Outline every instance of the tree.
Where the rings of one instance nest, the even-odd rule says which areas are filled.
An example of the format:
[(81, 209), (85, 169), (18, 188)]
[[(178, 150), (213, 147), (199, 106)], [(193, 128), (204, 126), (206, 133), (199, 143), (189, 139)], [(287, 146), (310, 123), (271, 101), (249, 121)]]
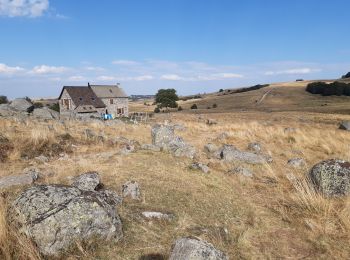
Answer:
[(7, 97), (2, 95), (1, 97), (0, 95), (0, 104), (7, 104), (9, 102)]
[(159, 113), (160, 112), (160, 108), (158, 107), (157, 107), (154, 109), (154, 113)]
[(164, 108), (162, 107), (169, 108), (174, 108), (178, 107), (178, 105), (176, 101), (180, 100), (179, 99), (176, 93), (176, 90), (174, 89), (160, 89), (155, 96), (155, 102), (158, 104), (159, 108)]

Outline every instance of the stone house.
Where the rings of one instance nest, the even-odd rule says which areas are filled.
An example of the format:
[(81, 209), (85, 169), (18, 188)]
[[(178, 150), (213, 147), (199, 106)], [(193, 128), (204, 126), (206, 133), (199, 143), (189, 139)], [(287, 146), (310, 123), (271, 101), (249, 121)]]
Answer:
[(90, 85), (88, 82), (88, 86), (64, 86), (59, 97), (60, 114), (63, 116), (76, 117), (88, 117), (93, 116), (100, 117), (104, 114), (110, 114), (114, 117), (123, 117), (128, 116), (128, 97), (121, 87), (118, 85)]

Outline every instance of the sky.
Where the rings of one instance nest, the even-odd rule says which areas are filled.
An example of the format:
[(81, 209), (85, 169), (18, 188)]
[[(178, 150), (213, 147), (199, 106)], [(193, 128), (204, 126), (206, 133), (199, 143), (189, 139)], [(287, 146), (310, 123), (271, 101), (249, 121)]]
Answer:
[(0, 95), (5, 95), (11, 98), (27, 96), (36, 98), (41, 97), (57, 97), (63, 85), (112, 84), (120, 83), (128, 94), (155, 94), (159, 88), (175, 88), (180, 95), (214, 92), (222, 88), (232, 88), (300, 79), (325, 79), (338, 78), (350, 70), (350, 41), (348, 12), (350, 8), (350, 1), (344, 0), (162, 0), (0, 0)]

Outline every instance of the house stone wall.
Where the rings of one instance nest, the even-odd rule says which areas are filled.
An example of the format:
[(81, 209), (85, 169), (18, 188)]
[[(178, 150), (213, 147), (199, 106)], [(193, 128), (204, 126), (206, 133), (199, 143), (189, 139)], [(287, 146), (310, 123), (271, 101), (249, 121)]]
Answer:
[[(101, 99), (106, 106), (106, 107), (104, 110), (104, 112), (108, 111), (109, 114), (112, 114), (113, 118), (114, 117), (128, 116), (128, 98), (101, 98)], [(118, 109), (123, 109), (123, 113), (122, 114), (118, 114)], [(113, 104), (111, 104), (110, 100), (113, 100)]]
[[(59, 101), (60, 114), (62, 115), (71, 116), (73, 112), (76, 107), (73, 101), (70, 96), (66, 90), (65, 88), (62, 94), (61, 99)], [(69, 108), (68, 110), (64, 104), (64, 101), (66, 98), (69, 102)]]

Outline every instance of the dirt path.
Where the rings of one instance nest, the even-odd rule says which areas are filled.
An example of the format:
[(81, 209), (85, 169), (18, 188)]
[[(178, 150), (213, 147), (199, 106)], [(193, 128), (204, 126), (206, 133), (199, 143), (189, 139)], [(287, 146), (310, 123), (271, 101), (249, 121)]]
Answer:
[(257, 103), (257, 105), (260, 105), (262, 102), (266, 97), (274, 88), (270, 89), (269, 91), (265, 92), (261, 98)]

